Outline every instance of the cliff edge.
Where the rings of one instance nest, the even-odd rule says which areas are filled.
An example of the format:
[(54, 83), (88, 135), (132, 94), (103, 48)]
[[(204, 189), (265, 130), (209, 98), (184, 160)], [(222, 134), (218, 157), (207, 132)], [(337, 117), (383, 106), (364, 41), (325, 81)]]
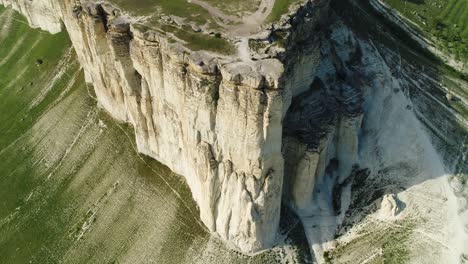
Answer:
[[(282, 153), (282, 123), (293, 96), (308, 89), (314, 66), (318, 64), (319, 50), (312, 29), (318, 26), (327, 7), (327, 1), (305, 1), (295, 6), (290, 15), (277, 21), (275, 29), (257, 25), (246, 30), (247, 22), (238, 24), (224, 40), (237, 47), (237, 54), (190, 49), (190, 42), (175, 40), (174, 34), (136, 19), (113, 4), (93, 1), (59, 0), (0, 0), (1, 4), (12, 7), (26, 16), (31, 26), (39, 27), (52, 33), (67, 30), (83, 67), (87, 81), (93, 84), (99, 103), (116, 119), (131, 123), (134, 127), (139, 151), (158, 160), (185, 177), (199, 206), (201, 219), (211, 231), (232, 242), (244, 252), (255, 252), (272, 246), (276, 240), (283, 189), (284, 159)], [(257, 23), (266, 19), (265, 13), (257, 14)], [(261, 30), (254, 33), (253, 28)], [(299, 54), (297, 48), (303, 49)]]
[[(123, 0), (94, 1), (88, 0), (0, 0), (1, 4), (12, 7), (26, 16), (30, 24), (52, 32), (67, 30), (89, 83), (93, 84), (99, 104), (116, 119), (134, 125), (138, 151), (160, 161), (185, 178), (199, 207), (201, 220), (208, 229), (245, 253), (254, 253), (277, 244), (282, 203), (290, 208), (300, 218), (314, 261), (339, 263), (381, 261), (396, 252), (411, 263), (444, 262), (466, 256), (466, 251), (462, 246), (467, 236), (459, 227), (466, 217), (466, 199), (452, 191), (448, 180), (460, 179), (459, 194), (466, 179), (466, 82), (450, 73), (441, 71), (437, 60), (429, 60), (417, 45), (371, 8), (361, 8), (359, 0), (291, 0), (286, 7), (276, 5), (285, 1), (257, 0), (238, 0), (239, 6), (206, 0), (148, 2), (144, 0), (129, 3)], [(420, 233), (429, 234), (443, 243), (426, 244)], [(437, 255), (425, 254), (429, 248)]]

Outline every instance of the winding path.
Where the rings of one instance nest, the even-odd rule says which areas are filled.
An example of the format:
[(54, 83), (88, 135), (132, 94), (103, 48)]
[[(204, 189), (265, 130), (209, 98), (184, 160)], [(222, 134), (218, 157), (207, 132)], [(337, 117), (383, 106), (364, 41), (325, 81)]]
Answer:
[[(264, 23), (272, 11), (276, 0), (262, 0), (257, 10), (253, 13), (245, 17), (241, 18), (235, 17), (237, 16), (228, 15), (218, 8), (211, 5), (207, 3), (202, 0), (188, 0), (189, 3), (197, 4), (209, 12), (215, 19), (217, 24), (229, 30), (230, 34), (237, 37), (244, 37), (255, 33), (259, 30), (260, 26)], [(227, 23), (235, 23), (235, 25), (227, 25)], [(224, 22), (221, 22), (215, 18), (221, 19)]]

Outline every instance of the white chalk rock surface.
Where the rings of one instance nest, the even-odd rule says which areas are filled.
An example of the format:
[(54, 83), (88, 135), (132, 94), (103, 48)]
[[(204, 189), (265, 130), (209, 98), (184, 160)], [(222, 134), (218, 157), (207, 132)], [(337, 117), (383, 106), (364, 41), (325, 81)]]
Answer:
[(381, 216), (387, 218), (392, 218), (397, 216), (401, 211), (401, 203), (398, 198), (397, 195), (393, 194), (386, 194), (382, 199), (380, 210), (381, 210)]
[(327, 1), (303, 1), (306, 5), (294, 20), (294, 25), (285, 27), (289, 32), (290, 49), (284, 58), (264, 58), (253, 61), (201, 51), (195, 52), (169, 40), (161, 32), (144, 29), (134, 24), (111, 6), (102, 1), (74, 0), (0, 0), (0, 4), (14, 8), (26, 16), (31, 25), (55, 33), (66, 28), (85, 72), (86, 80), (93, 84), (99, 104), (115, 118), (134, 125), (138, 151), (162, 162), (175, 172), (184, 176), (200, 209), (200, 217), (207, 227), (235, 245), (244, 252), (255, 252), (272, 246), (276, 240), (283, 190), (285, 156), (289, 159), (288, 178), (292, 178), (290, 186), (291, 203), (298, 208), (305, 207), (310, 200), (317, 177), (322, 177), (330, 157), (326, 152), (332, 147), (342, 165), (340, 169), (345, 175), (349, 173), (357, 155), (357, 128), (361, 119), (344, 116), (327, 137), (334, 140), (319, 140), (319, 147), (311, 147), (299, 140), (296, 145), (284, 147), (302, 149), (299, 157), (283, 155), (284, 120), (293, 98), (307, 92), (315, 78), (315, 71), (320, 60), (320, 46), (313, 30), (322, 16), (326, 16)]

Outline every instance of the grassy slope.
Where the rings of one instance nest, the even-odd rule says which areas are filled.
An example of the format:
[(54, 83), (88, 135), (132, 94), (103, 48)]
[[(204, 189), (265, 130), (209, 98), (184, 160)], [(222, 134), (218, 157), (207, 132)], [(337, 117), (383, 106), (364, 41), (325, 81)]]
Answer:
[(299, 2), (299, 0), (276, 0), (274, 5), (272, 11), (267, 20), (268, 22), (272, 22), (276, 21), (280, 19), (282, 15), (286, 14), (289, 10), (289, 7), (293, 4)]
[[(205, 18), (205, 19), (210, 17), (209, 13), (204, 9), (198, 5), (189, 3), (185, 0), (163, 0), (159, 1), (147, 0), (137, 0), (133, 1), (121, 0), (109, 0), (115, 3), (127, 10), (131, 12), (137, 12), (139, 13), (144, 12), (144, 14), (150, 14), (152, 10), (160, 10), (164, 13), (168, 14), (196, 20), (199, 15)], [(252, 0), (234, 0), (229, 2), (218, 0), (205, 0), (205, 2), (217, 7), (224, 12), (230, 12), (238, 14), (238, 13), (248, 11), (252, 12), (256, 10), (256, 6), (252, 4)]]
[(186, 18), (191, 21), (198, 22), (203, 22), (211, 17), (209, 13), (206, 10), (199, 6), (194, 4), (190, 4), (185, 0), (164, 0), (160, 1), (146, 0), (137, 0), (133, 1), (123, 0), (110, 0), (109, 2), (115, 3), (126, 11), (134, 15), (151, 15), (155, 12), (159, 11), (165, 14), (169, 15), (173, 15)]
[[(114, 260), (136, 259), (156, 255), (167, 264), (169, 258), (174, 258), (149, 249), (153, 247), (162, 249), (170, 247), (182, 259), (195, 239), (206, 240), (208, 235), (198, 220), (196, 209), (186, 185), (166, 168), (157, 163), (138, 156), (133, 150), (130, 131), (114, 123), (95, 107), (95, 103), (88, 95), (79, 66), (70, 50), (70, 44), (66, 33), (53, 36), (29, 29), (22, 18), (15, 14), (7, 36), (1, 40), (0, 58), (6, 59), (0, 68), (1, 75), (0, 90), (0, 121), (1, 127), (0, 150), (0, 255), (3, 263), (52, 263), (57, 262), (100, 263)], [(59, 68), (61, 60), (65, 61), (64, 74), (50, 87)], [(36, 58), (41, 58), (45, 63), (39, 67), (35, 65)], [(9, 16), (12, 12), (1, 9), (1, 17)], [(91, 224), (89, 231), (82, 233), (85, 222)], [(129, 133), (129, 139), (123, 132)]]
[(406, 17), (415, 23), (427, 33), (435, 37), (440, 47), (447, 52), (452, 53), (458, 60), (468, 60), (468, 1), (464, 0), (386, 0), (385, 2), (397, 10)]
[[(51, 35), (35, 30), (30, 30), (21, 16), (0, 7), (0, 23), (8, 27), (0, 30), (0, 251), (0, 263), (222, 263), (276, 263), (285, 252), (294, 259), (299, 257), (298, 246), (287, 245), (252, 257), (248, 257), (230, 250), (216, 238), (212, 237), (200, 222), (196, 206), (186, 185), (182, 178), (154, 160), (138, 155), (135, 150), (132, 131), (127, 125), (117, 124), (97, 107), (89, 88), (84, 83), (82, 72), (70, 47), (70, 43), (66, 34)], [(39, 57), (44, 63), (38, 67), (35, 62)]]

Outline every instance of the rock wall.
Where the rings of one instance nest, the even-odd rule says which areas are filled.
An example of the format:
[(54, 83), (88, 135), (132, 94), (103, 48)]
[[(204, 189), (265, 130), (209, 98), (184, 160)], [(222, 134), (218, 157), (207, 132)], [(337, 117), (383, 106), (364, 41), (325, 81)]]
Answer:
[[(134, 126), (139, 151), (158, 160), (185, 177), (199, 206), (201, 218), (211, 232), (215, 232), (244, 252), (255, 252), (273, 245), (276, 239), (282, 199), (298, 208), (306, 207), (314, 188), (314, 182), (321, 179), (331, 159), (338, 159), (343, 180), (349, 174), (357, 154), (357, 131), (360, 125), (359, 101), (354, 101), (358, 107), (347, 112), (347, 100), (354, 97), (354, 90), (340, 82), (335, 88), (323, 87), (324, 76), (318, 79), (316, 75), (323, 53), (317, 28), (327, 15), (327, 1), (310, 1), (291, 18), (284, 30), (288, 31), (287, 49), (275, 58), (266, 58), (254, 61), (241, 61), (235, 56), (224, 56), (201, 51), (193, 52), (178, 44), (169, 42), (162, 34), (132, 23), (116, 9), (106, 4), (82, 0), (0, 0), (1, 4), (12, 7), (26, 16), (31, 25), (54, 33), (66, 28), (85, 72), (86, 79), (94, 85), (99, 104), (115, 118)], [(345, 106), (338, 115), (332, 112), (337, 103)], [(283, 180), (286, 176), (287, 195), (283, 196)]]
[[(211, 231), (232, 242), (243, 251), (252, 252), (271, 246), (275, 240), (279, 217), (283, 164), (281, 152), (281, 127), (282, 99), (280, 95), (278, 79), (282, 73), (282, 65), (274, 59), (246, 65), (227, 60), (223, 61), (206, 52), (192, 53), (181, 46), (172, 44), (155, 32), (141, 31), (112, 15), (113, 10), (106, 10), (100, 5), (87, 4), (77, 18), (63, 18), (73, 42), (83, 44), (78, 54), (83, 54), (84, 67), (93, 83), (100, 103), (116, 118), (132, 123), (135, 127), (136, 139), (139, 151), (158, 160), (185, 177), (200, 208), (201, 219)], [(73, 7), (62, 4), (62, 10), (69, 10)]]
[[(359, 134), (364, 113), (362, 84), (355, 78), (356, 74), (353, 68), (349, 66), (360, 62), (360, 47), (348, 31), (337, 31), (333, 34), (327, 33), (320, 36), (320, 59), (314, 68), (313, 80), (309, 80), (307, 88), (298, 90), (293, 96), (292, 102), (284, 121), (283, 148), (285, 160), (285, 197), (301, 216), (301, 211), (307, 211), (314, 202), (313, 195), (315, 186), (322, 186), (325, 181), (330, 181), (330, 185), (343, 184), (351, 173), (358, 160), (359, 140)], [(349, 56), (342, 51), (352, 49), (353, 56)], [(340, 42), (344, 47), (337, 48)], [(336, 179), (331, 175), (336, 172)]]

